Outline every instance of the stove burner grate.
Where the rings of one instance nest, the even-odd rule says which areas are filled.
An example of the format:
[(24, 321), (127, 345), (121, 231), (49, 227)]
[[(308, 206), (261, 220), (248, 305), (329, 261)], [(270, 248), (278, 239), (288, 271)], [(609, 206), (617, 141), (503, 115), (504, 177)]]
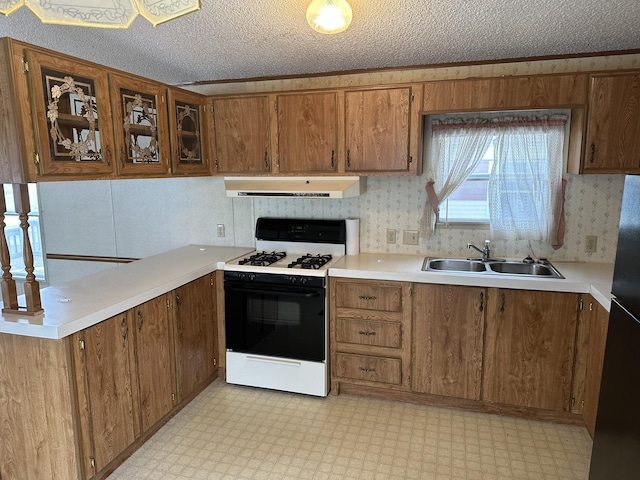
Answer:
[(298, 258), (288, 265), (288, 268), (316, 269), (320, 268), (332, 260), (332, 256), (328, 254), (326, 255), (315, 255), (307, 254)]
[(286, 252), (259, 252), (241, 260), (237, 263), (240, 265), (263, 266), (267, 266), (272, 264), (282, 259), (286, 256)]

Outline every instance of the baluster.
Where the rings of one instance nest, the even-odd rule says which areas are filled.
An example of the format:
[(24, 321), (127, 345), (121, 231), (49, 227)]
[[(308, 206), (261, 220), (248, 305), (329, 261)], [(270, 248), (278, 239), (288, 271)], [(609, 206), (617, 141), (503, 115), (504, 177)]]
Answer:
[(26, 311), (22, 312), (28, 315), (36, 315), (43, 312), (40, 296), (39, 283), (35, 278), (34, 269), (34, 259), (31, 244), (28, 233), (29, 226), (28, 219), (28, 213), (30, 213), (30, 202), (27, 184), (13, 184), (13, 188), (15, 207), (20, 219), (20, 228), (22, 229), (23, 247), (23, 256), (26, 274), (24, 288), (26, 304)]
[(4, 186), (0, 183), (0, 251), (2, 274), (1, 288), (3, 303), (3, 311), (18, 311), (18, 306), (16, 284), (12, 277), (10, 261), (10, 253), (8, 247), (5, 231), (6, 224), (5, 222), (6, 204), (4, 192)]

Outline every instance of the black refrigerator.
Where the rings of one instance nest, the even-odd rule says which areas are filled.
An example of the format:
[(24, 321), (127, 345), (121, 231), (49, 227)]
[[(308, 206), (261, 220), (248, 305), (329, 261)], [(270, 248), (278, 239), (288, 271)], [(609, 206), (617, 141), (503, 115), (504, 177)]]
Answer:
[(614, 296), (610, 310), (609, 323), (593, 446), (589, 480), (615, 480), (640, 479), (640, 176), (630, 175), (625, 179), (612, 292)]

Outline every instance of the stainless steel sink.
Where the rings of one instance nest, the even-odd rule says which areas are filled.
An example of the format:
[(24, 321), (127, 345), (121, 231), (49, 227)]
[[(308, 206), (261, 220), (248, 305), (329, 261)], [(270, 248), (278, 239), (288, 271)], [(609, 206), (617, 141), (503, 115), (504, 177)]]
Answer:
[(547, 263), (543, 264), (539, 263), (509, 262), (489, 262), (488, 266), (490, 270), (497, 273), (523, 275), (542, 276), (556, 278), (564, 278), (551, 264)]
[(493, 275), (514, 275), (531, 276), (549, 278), (564, 278), (556, 268), (548, 262), (544, 263), (531, 263), (516, 261), (483, 261), (476, 259), (450, 258), (438, 258), (426, 257), (423, 263), (422, 270), (427, 271), (454, 272), (464, 272)]
[(444, 258), (426, 258), (423, 266), (423, 270), (451, 271), (470, 272), (487, 272), (487, 268), (486, 264), (480, 261), (468, 259)]

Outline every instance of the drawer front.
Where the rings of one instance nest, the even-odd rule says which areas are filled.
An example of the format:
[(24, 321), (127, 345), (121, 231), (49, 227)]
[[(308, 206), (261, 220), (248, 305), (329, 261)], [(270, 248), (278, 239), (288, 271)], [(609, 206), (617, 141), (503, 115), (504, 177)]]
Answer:
[(402, 344), (402, 331), (401, 324), (395, 322), (377, 321), (353, 319), (338, 318), (336, 324), (336, 339), (338, 342), (396, 348), (400, 348)]
[(375, 284), (359, 283), (338, 283), (336, 287), (336, 306), (339, 307), (385, 311), (400, 312), (402, 304), (402, 288), (399, 286), (388, 286)]
[(336, 373), (339, 377), (378, 383), (397, 385), (401, 385), (401, 360), (389, 358), (338, 353), (336, 356)]

